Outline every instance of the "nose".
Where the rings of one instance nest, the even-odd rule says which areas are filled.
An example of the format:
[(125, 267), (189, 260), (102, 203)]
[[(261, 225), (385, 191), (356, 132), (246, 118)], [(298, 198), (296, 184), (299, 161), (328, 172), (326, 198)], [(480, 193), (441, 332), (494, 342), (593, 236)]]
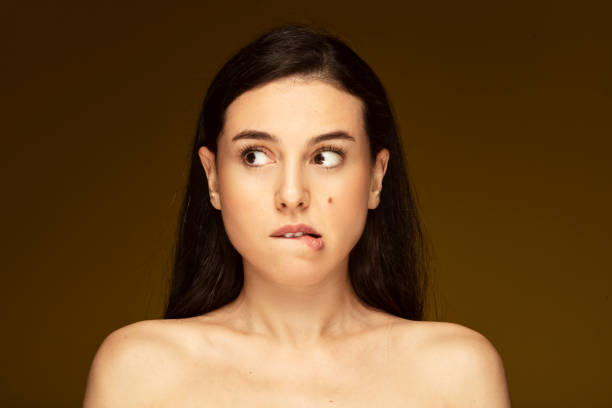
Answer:
[(285, 171), (282, 172), (280, 185), (275, 196), (275, 203), (278, 211), (288, 211), (303, 210), (309, 206), (310, 196), (305, 184), (304, 177), (300, 168), (299, 165), (294, 163), (293, 165), (290, 164), (285, 167)]

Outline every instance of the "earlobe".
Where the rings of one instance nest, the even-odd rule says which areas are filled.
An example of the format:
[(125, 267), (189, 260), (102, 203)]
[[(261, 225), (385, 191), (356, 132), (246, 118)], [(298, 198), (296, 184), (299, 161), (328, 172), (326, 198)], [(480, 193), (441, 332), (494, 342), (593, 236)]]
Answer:
[(371, 192), (368, 204), (368, 209), (375, 209), (378, 207), (380, 200), (380, 194), (377, 190), (376, 192)]

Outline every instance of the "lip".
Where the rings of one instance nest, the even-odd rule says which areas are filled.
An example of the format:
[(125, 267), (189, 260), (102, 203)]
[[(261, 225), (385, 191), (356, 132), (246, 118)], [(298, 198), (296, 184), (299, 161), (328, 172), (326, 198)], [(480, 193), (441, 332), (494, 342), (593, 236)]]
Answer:
[(270, 236), (273, 237), (280, 237), (287, 233), (293, 233), (302, 232), (306, 234), (312, 234), (321, 237), (322, 235), (317, 231), (313, 228), (305, 224), (301, 223), (299, 224), (293, 224), (295, 225), (289, 224), (285, 225), (273, 232)]

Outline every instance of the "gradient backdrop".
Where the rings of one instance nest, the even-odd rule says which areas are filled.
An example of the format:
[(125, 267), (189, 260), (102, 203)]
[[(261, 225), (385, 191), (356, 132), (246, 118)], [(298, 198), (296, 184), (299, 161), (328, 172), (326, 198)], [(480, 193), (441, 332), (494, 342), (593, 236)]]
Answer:
[(514, 407), (610, 407), (611, 325), (610, 312), (612, 208), (610, 149), (612, 83), (610, 10), (592, 2), (482, 2), (412, 3), (311, 1), (307, 2), (194, 2), (177, 5), (142, 2), (10, 2), (3, 5), (2, 120), (2, 297), (3, 325), (0, 400), (3, 406), (77, 407), (81, 404), (90, 363), (101, 341), (113, 330), (136, 321), (161, 317), (171, 259), (170, 255), (197, 116), (206, 89), (216, 70), (231, 54), (266, 29), (280, 23), (303, 22), (325, 27), (347, 41), (377, 72), (388, 90), (406, 145), (409, 166), (432, 247), (439, 319), (460, 323), (481, 332), (494, 343), (505, 363)]

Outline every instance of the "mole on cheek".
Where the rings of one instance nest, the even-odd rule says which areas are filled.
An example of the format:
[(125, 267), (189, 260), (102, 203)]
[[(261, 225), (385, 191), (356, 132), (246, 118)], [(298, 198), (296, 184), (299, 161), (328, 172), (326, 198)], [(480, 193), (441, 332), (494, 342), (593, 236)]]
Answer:
[(328, 199), (328, 203), (332, 203), (332, 199), (330, 196)]

